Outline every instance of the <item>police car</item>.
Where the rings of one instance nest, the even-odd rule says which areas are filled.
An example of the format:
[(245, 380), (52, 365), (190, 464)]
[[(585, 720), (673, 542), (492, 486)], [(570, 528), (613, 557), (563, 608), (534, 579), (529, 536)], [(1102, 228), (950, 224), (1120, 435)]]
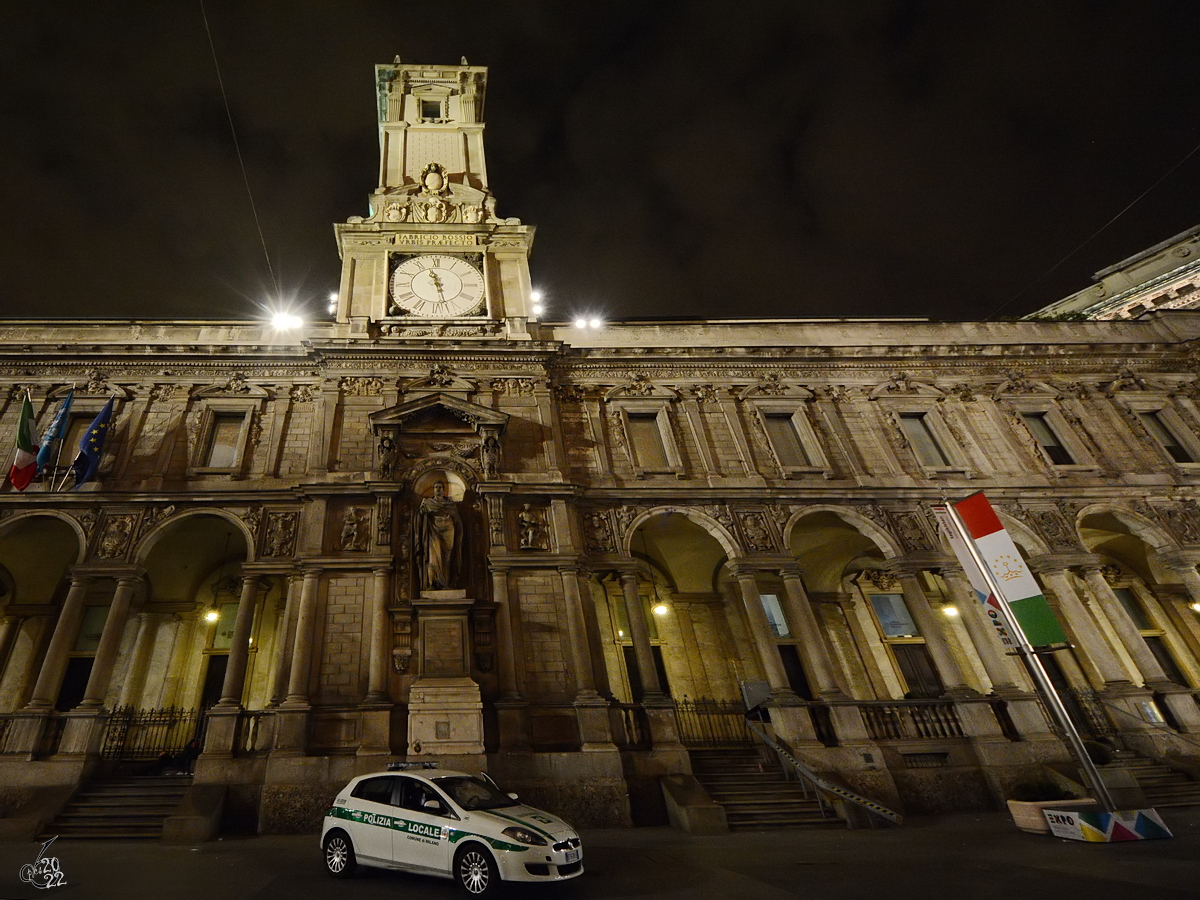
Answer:
[(582, 874), (582, 846), (577, 832), (559, 818), (518, 802), (515, 795), (503, 793), (487, 775), (439, 769), (430, 764), (396, 764), (384, 772), (356, 777), (336, 796), (322, 823), (321, 842), (326, 870), (335, 877), (350, 877), (358, 864), (452, 878), (472, 896), (488, 896), (499, 890), (501, 882), (555, 882)]

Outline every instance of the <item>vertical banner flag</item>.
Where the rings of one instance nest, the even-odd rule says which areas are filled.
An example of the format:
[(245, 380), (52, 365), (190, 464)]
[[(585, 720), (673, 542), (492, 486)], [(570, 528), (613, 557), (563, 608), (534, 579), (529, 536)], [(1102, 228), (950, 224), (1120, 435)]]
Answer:
[(38, 445), (34, 438), (34, 417), (30, 397), (27, 392), (23, 399), (18, 419), (15, 446), (16, 451), (9, 478), (14, 487), (19, 491), (23, 491), (31, 483), (37, 472), (36, 455), (38, 451)]
[(93, 421), (79, 442), (79, 453), (72, 464), (75, 480), (75, 488), (82, 486), (95, 475), (110, 424), (114, 405), (114, 398), (110, 398), (105, 406)]
[(62, 403), (57, 413), (44, 433), (37, 454), (37, 466), (39, 472), (56, 463), (56, 447), (63, 439), (73, 398), (73, 388)]
[(950, 520), (950, 514), (945, 506), (935, 505), (932, 510), (939, 524), (942, 534), (950, 545), (956, 557), (963, 569), (972, 587), (994, 627), (1001, 642), (1006, 648), (1018, 646), (1005, 625), (999, 601), (991, 591), (977, 565), (969, 552), (958, 531)]
[(1014, 616), (1031, 644), (1035, 647), (1067, 643), (1067, 639), (1040, 588), (988, 500), (981, 491), (953, 505), (980, 554), (997, 583)]

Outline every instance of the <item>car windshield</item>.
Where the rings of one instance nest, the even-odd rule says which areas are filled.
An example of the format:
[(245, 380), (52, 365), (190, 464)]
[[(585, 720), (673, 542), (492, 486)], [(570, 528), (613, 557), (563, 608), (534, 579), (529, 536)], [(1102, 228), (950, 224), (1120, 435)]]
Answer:
[(433, 779), (434, 783), (445, 792), (464, 810), (489, 810), (517, 805), (513, 799), (482, 779), (472, 776), (446, 776)]

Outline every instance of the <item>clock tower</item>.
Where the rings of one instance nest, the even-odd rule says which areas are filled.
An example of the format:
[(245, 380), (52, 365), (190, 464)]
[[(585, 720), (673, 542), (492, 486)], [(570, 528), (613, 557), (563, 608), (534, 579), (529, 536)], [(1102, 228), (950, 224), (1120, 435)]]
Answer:
[(498, 218), (488, 183), (483, 140), (486, 67), (468, 65), (440, 66), (404, 64), (397, 58), (393, 64), (375, 66), (380, 150), (379, 185), (369, 199), (370, 216), (353, 216), (335, 228), (342, 265), (336, 320), (378, 336), (526, 337), (531, 305), (528, 257), (535, 230), (514, 218)]

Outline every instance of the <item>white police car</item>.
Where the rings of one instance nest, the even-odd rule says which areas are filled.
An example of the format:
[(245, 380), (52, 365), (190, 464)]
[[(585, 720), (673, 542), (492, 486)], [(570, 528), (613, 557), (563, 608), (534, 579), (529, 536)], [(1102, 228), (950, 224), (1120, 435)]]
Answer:
[(501, 882), (555, 882), (575, 877), (583, 873), (581, 840), (575, 830), (557, 817), (517, 802), (515, 795), (504, 794), (488, 776), (403, 764), (389, 767), (389, 771), (356, 777), (336, 796), (322, 823), (321, 843), (327, 872), (336, 877), (352, 876), (357, 864), (416, 872), (455, 879), (470, 895), (485, 896), (498, 890)]

